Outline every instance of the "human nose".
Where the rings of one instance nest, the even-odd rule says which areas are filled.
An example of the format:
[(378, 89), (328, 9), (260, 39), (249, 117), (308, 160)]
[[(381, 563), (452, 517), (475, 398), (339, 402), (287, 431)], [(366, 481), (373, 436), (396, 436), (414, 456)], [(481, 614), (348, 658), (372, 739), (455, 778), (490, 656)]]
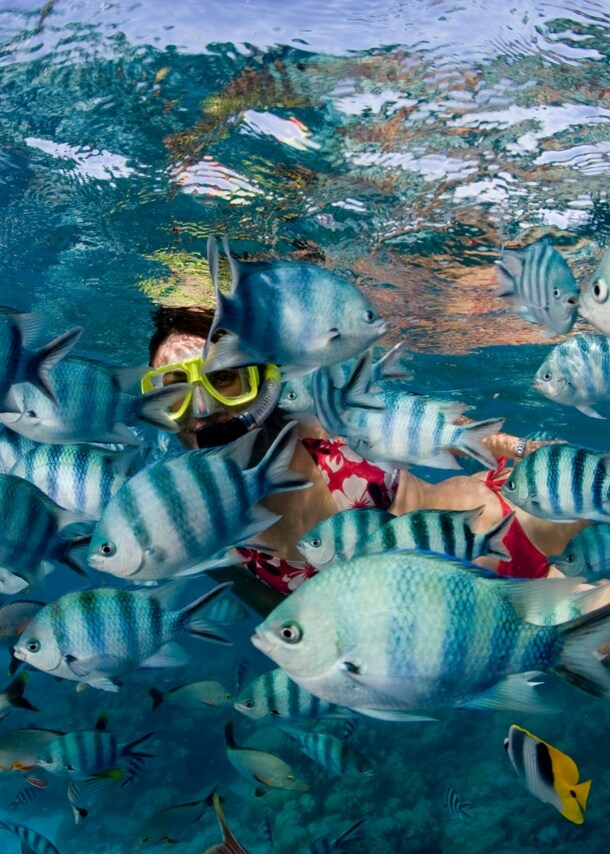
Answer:
[(209, 411), (204, 392), (202, 387), (196, 384), (193, 388), (190, 407), (192, 417), (204, 417), (209, 414)]

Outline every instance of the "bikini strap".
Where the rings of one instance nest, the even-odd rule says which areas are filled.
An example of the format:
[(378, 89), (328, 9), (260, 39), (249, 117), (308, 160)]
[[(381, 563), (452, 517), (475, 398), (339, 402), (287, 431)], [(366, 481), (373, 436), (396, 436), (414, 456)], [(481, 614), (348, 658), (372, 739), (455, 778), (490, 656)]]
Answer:
[(509, 460), (504, 456), (499, 458), (497, 467), (493, 470), (488, 471), (484, 483), (490, 490), (498, 494), (509, 474), (503, 473)]

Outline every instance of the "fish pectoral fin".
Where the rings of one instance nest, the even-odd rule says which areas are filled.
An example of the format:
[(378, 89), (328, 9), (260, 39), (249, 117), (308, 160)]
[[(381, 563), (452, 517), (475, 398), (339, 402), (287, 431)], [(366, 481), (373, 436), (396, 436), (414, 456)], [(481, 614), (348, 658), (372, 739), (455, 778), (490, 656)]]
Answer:
[(524, 674), (512, 674), (491, 687), (467, 699), (455, 704), (456, 708), (468, 709), (499, 710), (509, 709), (529, 713), (549, 713), (559, 711), (554, 705), (540, 695), (536, 688), (543, 683), (530, 681), (531, 672)]
[(267, 788), (261, 786), (256, 788), (254, 793), (257, 798), (259, 798), (264, 796), (268, 794), (270, 790)]
[(187, 663), (190, 659), (188, 653), (178, 644), (174, 642), (168, 642), (161, 647), (157, 652), (145, 660), (141, 662), (140, 667), (147, 668), (159, 668), (181, 666)]
[[(93, 673), (106, 673), (118, 670), (125, 669), (125, 660), (116, 656), (104, 655), (99, 655), (84, 659), (78, 659), (71, 655), (66, 655), (64, 659), (69, 668), (75, 676), (84, 678)], [(87, 679), (88, 684), (92, 684), (92, 679)]]
[(371, 709), (359, 707), (352, 707), (354, 711), (359, 714), (377, 719), (396, 722), (404, 722), (408, 723), (419, 722), (434, 722), (439, 720), (428, 716), (418, 715), (414, 715), (404, 711), (398, 710), (390, 710), (373, 708)]
[(600, 415), (596, 410), (594, 410), (591, 406), (584, 405), (580, 406), (577, 406), (576, 409), (581, 412), (587, 416), (598, 419), (602, 420), (606, 420), (604, 416)]

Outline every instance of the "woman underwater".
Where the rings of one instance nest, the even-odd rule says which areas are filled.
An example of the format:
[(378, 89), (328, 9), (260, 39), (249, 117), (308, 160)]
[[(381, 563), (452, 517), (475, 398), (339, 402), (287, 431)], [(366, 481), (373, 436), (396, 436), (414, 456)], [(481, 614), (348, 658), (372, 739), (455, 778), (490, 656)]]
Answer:
[[(439, 483), (428, 483), (404, 469), (389, 471), (363, 459), (340, 440), (326, 436), (321, 428), (302, 427), (290, 468), (313, 483), (309, 489), (268, 496), (262, 503), (282, 518), (256, 537), (259, 543), (270, 547), (269, 554), (258, 549), (236, 549), (249, 572), (279, 594), (288, 594), (316, 571), (294, 547), (298, 540), (317, 523), (351, 506), (376, 507), (397, 515), (420, 509), (466, 510), (483, 507), (474, 529), (487, 530), (514, 509), (517, 513), (503, 541), (512, 559), (504, 562), (481, 557), (478, 562), (506, 576), (532, 578), (547, 576), (550, 568), (547, 555), (559, 554), (584, 523), (558, 524), (532, 516), (509, 503), (497, 492), (505, 476), (503, 459), (495, 472), (479, 472), (470, 476), (452, 476)], [(187, 449), (227, 444), (254, 423), (263, 427), (258, 443), (261, 454), (285, 422), (285, 416), (274, 406), (278, 396), (269, 395), (269, 388), (278, 382), (265, 366), (220, 370), (206, 375), (200, 355), (213, 319), (213, 310), (193, 306), (185, 308), (159, 307), (153, 315), (155, 330), (149, 346), (151, 371), (143, 378), (143, 390), (186, 380), (193, 384), (192, 394), (176, 407), (175, 417), (180, 427), (179, 439)], [(509, 458), (518, 460), (544, 443), (520, 440), (506, 433), (495, 433), (483, 440), (496, 459)], [(269, 603), (249, 603), (258, 610), (267, 610), (279, 597), (269, 596)], [(220, 570), (213, 572), (223, 578), (228, 576)]]

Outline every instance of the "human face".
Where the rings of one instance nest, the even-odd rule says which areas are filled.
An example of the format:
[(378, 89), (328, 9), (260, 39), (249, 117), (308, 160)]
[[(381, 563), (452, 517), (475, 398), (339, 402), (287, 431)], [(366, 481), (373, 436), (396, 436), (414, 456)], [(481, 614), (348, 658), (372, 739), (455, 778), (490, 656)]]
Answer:
[[(193, 389), (190, 405), (179, 421), (180, 431), (178, 436), (186, 447), (198, 448), (197, 432), (215, 423), (227, 422), (245, 410), (250, 404), (227, 406), (218, 401), (211, 399), (200, 384), (196, 384)], [(152, 368), (158, 368), (178, 362), (195, 358), (201, 355), (206, 339), (197, 335), (178, 333), (170, 333), (159, 346), (152, 359)], [(208, 374), (208, 379), (221, 394), (230, 397), (237, 395), (241, 386), (240, 371), (231, 369), (226, 369)], [(165, 386), (172, 381), (172, 374), (166, 374), (164, 378)], [(182, 377), (176, 376), (174, 382), (183, 381)], [(177, 403), (178, 410), (182, 404)]]

